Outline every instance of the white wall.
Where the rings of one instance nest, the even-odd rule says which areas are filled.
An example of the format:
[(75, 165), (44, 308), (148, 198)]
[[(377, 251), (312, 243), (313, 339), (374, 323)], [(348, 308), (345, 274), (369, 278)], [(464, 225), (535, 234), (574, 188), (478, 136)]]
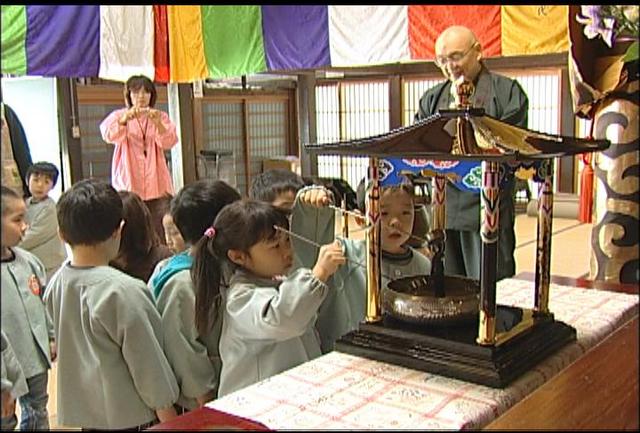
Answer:
[[(35, 77), (27, 77), (7, 78), (3, 77), (1, 81), (3, 101), (13, 109), (20, 120), (25, 131), (29, 145), (31, 156), (33, 162), (46, 161), (53, 163), (61, 172), (60, 145), (58, 122), (57, 99), (56, 87), (54, 78)], [(62, 191), (62, 173), (51, 194), (52, 198), (57, 201)]]

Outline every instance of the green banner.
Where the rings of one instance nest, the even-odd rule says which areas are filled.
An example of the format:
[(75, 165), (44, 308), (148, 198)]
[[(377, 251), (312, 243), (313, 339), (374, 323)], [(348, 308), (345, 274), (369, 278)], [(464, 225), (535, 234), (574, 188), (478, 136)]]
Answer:
[(27, 71), (26, 52), (26, 30), (27, 26), (26, 17), (26, 6), (9, 6), (3, 5), (1, 8), (1, 21), (2, 25), (1, 36), (1, 70), (3, 74), (25, 75)]
[(262, 29), (262, 18), (260, 6), (202, 6), (201, 13), (205, 56), (210, 76), (214, 78), (235, 77), (267, 71), (266, 65)]

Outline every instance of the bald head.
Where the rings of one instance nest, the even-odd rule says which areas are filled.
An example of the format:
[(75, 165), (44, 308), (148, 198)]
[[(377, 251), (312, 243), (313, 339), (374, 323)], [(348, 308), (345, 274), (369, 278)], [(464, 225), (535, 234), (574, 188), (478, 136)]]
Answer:
[(476, 36), (469, 28), (462, 26), (450, 26), (441, 33), (437, 39), (435, 47), (437, 53), (441, 47), (453, 44), (464, 44), (469, 47), (478, 42)]
[(470, 80), (474, 80), (481, 68), (481, 61), (482, 57), (480, 45), (475, 35), (469, 28), (462, 26), (451, 26), (442, 32), (436, 41), (435, 48), (436, 59), (438, 64), (447, 78), (453, 81), (462, 76)]

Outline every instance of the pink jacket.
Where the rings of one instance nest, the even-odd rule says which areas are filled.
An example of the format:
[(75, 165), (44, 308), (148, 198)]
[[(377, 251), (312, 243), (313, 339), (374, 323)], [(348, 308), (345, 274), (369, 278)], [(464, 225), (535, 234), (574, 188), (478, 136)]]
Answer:
[(162, 123), (166, 130), (164, 134), (160, 135), (152, 121), (148, 119), (146, 113), (142, 114), (136, 119), (129, 120), (125, 126), (119, 124), (118, 120), (128, 108), (123, 108), (114, 111), (105, 118), (100, 125), (100, 131), (104, 140), (115, 145), (112, 163), (112, 173), (111, 180), (113, 187), (117, 190), (125, 190), (135, 192), (144, 200), (149, 200), (161, 197), (167, 194), (173, 194), (173, 187), (171, 178), (165, 158), (164, 151), (172, 148), (178, 141), (175, 126), (166, 113), (160, 112)]

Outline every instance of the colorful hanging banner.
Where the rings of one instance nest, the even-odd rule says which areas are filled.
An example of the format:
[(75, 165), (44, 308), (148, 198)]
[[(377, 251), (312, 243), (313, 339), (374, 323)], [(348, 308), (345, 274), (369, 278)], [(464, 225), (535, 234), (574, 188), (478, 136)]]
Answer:
[(262, 26), (267, 68), (273, 70), (317, 68), (331, 66), (329, 43), (328, 10), (326, 5), (314, 6), (298, 6), (262, 5)]
[(27, 23), (25, 6), (7, 6), (3, 5), (2, 8), (1, 20), (2, 24), (1, 29), (1, 40), (2, 66), (1, 64), (2, 73), (21, 75), (27, 74), (27, 67), (26, 48), (25, 44), (26, 40)]
[(239, 6), (202, 6), (202, 27), (204, 35), (204, 46), (209, 76), (216, 77), (234, 77), (267, 71), (266, 65), (262, 32), (262, 16), (260, 6)]
[(452, 25), (464, 25), (474, 31), (481, 45), (484, 57), (543, 54), (568, 51), (568, 7), (559, 5), (525, 6), (469, 5), (306, 6), (257, 5), (235, 6), (167, 6), (163, 5), (121, 6), (76, 5), (66, 6), (24, 6), (2, 5), (2, 74), (77, 77), (97, 77), (120, 80), (137, 73), (149, 75), (159, 82), (191, 82), (208, 78), (236, 77), (263, 72), (343, 66), (358, 66), (434, 59), (435, 41), (442, 31)]
[(99, 78), (125, 82), (131, 75), (144, 75), (153, 80), (155, 75), (154, 60), (154, 14), (152, 6), (100, 6), (100, 63)]
[(329, 31), (332, 66), (349, 66), (390, 63), (410, 59), (408, 33), (407, 6), (329, 6)]
[(201, 6), (167, 6), (169, 43), (170, 77), (170, 82), (191, 82), (204, 79), (208, 76), (207, 64), (204, 54), (204, 45), (202, 27)]
[(169, 56), (169, 41), (168, 28), (167, 5), (153, 5), (154, 17), (154, 33), (155, 37), (154, 44), (154, 64), (155, 74), (154, 81), (158, 82), (167, 83), (170, 79)]
[(519, 5), (517, 6), (501, 6), (501, 22), (502, 32), (501, 39), (503, 56), (542, 54), (557, 53), (569, 50), (568, 14), (568, 5), (545, 5), (529, 6)]
[(453, 25), (462, 25), (472, 30), (480, 43), (484, 57), (493, 57), (501, 55), (501, 23), (500, 16), (501, 10), (500, 6), (476, 5), (448, 6), (409, 5), (408, 9), (409, 31), (409, 37), (412, 59), (435, 59), (435, 42), (442, 31)]
[(96, 5), (38, 6), (26, 5), (27, 21), (26, 44), (27, 74), (34, 75), (68, 77), (88, 76), (93, 77), (98, 76), (100, 64), (100, 7)]

